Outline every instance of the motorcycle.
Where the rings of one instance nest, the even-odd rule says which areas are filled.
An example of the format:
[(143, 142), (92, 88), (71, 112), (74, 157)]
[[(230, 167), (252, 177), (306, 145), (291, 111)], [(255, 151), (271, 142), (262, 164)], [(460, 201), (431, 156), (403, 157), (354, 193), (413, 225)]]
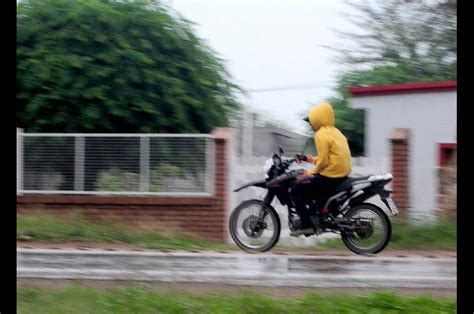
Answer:
[[(324, 204), (319, 204), (315, 201), (309, 201), (307, 206), (315, 232), (304, 236), (318, 235), (328, 232), (339, 234), (343, 242), (348, 249), (357, 254), (375, 254), (381, 252), (387, 245), (391, 238), (392, 228), (390, 219), (383, 209), (374, 204), (365, 201), (377, 194), (393, 215), (398, 215), (398, 208), (390, 196), (392, 191), (385, 187), (393, 178), (392, 174), (387, 174), (356, 177), (350, 177), (340, 184)], [(294, 231), (300, 222), (291, 197), (290, 190), (292, 184), (305, 170), (297, 159), (283, 156), (284, 151), (280, 145), (280, 150), (265, 162), (263, 169), (264, 179), (250, 182), (234, 190), (238, 192), (251, 186), (265, 189), (266, 193), (262, 200), (258, 199), (252, 199), (244, 201), (237, 206), (232, 213), (229, 220), (229, 231), (234, 242), (242, 249), (251, 253), (264, 252), (273, 248), (279, 240), (281, 228), (280, 218), (271, 203), (276, 197), (281, 204), (288, 207), (288, 223), (290, 231)]]

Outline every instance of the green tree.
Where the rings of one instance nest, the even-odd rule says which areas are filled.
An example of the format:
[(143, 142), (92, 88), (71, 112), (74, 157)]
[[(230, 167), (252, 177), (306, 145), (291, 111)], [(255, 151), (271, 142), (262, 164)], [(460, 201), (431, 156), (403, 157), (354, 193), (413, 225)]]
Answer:
[(240, 107), (234, 95), (241, 90), (232, 83), (230, 76), (215, 52), (193, 33), (191, 23), (170, 8), (157, 1), (79, 0), (26, 0), (19, 3), (17, 9), (17, 125), (30, 132), (208, 132), (217, 126), (227, 126), (234, 111)]
[(336, 61), (346, 65), (335, 89), (336, 95), (327, 100), (333, 105), (335, 113), (337, 126), (348, 138), (353, 155), (358, 156), (364, 154), (364, 114), (363, 110), (348, 108), (349, 95), (347, 89), (352, 86), (365, 85), (369, 86), (410, 82), (452, 80), (456, 79), (457, 54), (456, 37), (457, 17), (456, 2), (451, 0), (431, 4), (423, 1), (405, 1), (347, 2), (359, 13), (348, 18), (359, 29), (354, 32), (338, 32), (341, 38), (345, 39), (346, 44), (338, 46), (338, 55)]
[(457, 9), (456, 1), (449, 0), (432, 2), (433, 1), (369, 1), (346, 1), (349, 6), (353, 8), (356, 13), (348, 15), (348, 19), (354, 26), (350, 32), (336, 31), (344, 42), (337, 46), (338, 56), (336, 60), (351, 67), (362, 66), (371, 68), (376, 66), (399, 65), (406, 66), (414, 77), (431, 75), (454, 79), (456, 75), (457, 57)]

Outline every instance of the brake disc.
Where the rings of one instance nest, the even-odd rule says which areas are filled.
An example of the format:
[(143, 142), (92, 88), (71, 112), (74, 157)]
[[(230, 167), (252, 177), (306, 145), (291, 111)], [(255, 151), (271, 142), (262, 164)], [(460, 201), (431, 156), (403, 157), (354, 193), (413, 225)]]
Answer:
[(246, 235), (251, 238), (258, 238), (263, 232), (264, 228), (262, 228), (258, 222), (258, 217), (254, 215), (251, 215), (243, 221), (242, 227)]
[(357, 226), (355, 232), (360, 239), (365, 239), (370, 237), (373, 233), (373, 229), (372, 224), (371, 224), (367, 222), (361, 222), (359, 226)]

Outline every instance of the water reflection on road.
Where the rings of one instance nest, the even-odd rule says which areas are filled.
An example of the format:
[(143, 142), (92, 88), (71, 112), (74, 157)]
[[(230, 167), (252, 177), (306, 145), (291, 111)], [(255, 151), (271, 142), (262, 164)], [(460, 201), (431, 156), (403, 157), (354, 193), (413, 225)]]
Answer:
[(165, 253), (112, 252), (35, 250), (17, 250), (18, 265), (17, 276), (24, 278), (52, 278), (116, 280), (115, 279), (178, 282), (214, 282), (234, 284), (281, 286), (332, 287), (401, 287), (456, 288), (456, 259), (404, 258), (367, 258), (354, 256), (353, 258), (279, 255), (274, 254), (254, 255), (242, 253), (236, 254), (216, 253), (212, 254), (200, 253), (175, 254)]

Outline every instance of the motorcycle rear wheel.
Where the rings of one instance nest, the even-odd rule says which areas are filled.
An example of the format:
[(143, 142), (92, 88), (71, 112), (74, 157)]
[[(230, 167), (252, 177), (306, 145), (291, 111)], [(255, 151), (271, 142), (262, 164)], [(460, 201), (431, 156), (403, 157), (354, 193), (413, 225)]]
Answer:
[[(356, 221), (357, 229), (351, 232), (346, 231), (341, 233), (341, 238), (348, 249), (357, 254), (376, 254), (383, 250), (388, 244), (391, 238), (392, 228), (390, 220), (386, 213), (379, 207), (375, 205), (367, 203), (363, 203), (349, 210), (344, 217), (349, 220)], [(379, 238), (375, 238), (375, 241), (372, 245), (371, 243), (378, 234)], [(362, 212), (366, 214), (364, 218)]]
[[(241, 203), (232, 213), (229, 220), (229, 231), (234, 242), (242, 249), (251, 253), (265, 252), (271, 249), (275, 246), (279, 239), (281, 228), (280, 219), (274, 208), (270, 205), (265, 203), (261, 200), (253, 199)], [(263, 216), (265, 217), (259, 220)]]

